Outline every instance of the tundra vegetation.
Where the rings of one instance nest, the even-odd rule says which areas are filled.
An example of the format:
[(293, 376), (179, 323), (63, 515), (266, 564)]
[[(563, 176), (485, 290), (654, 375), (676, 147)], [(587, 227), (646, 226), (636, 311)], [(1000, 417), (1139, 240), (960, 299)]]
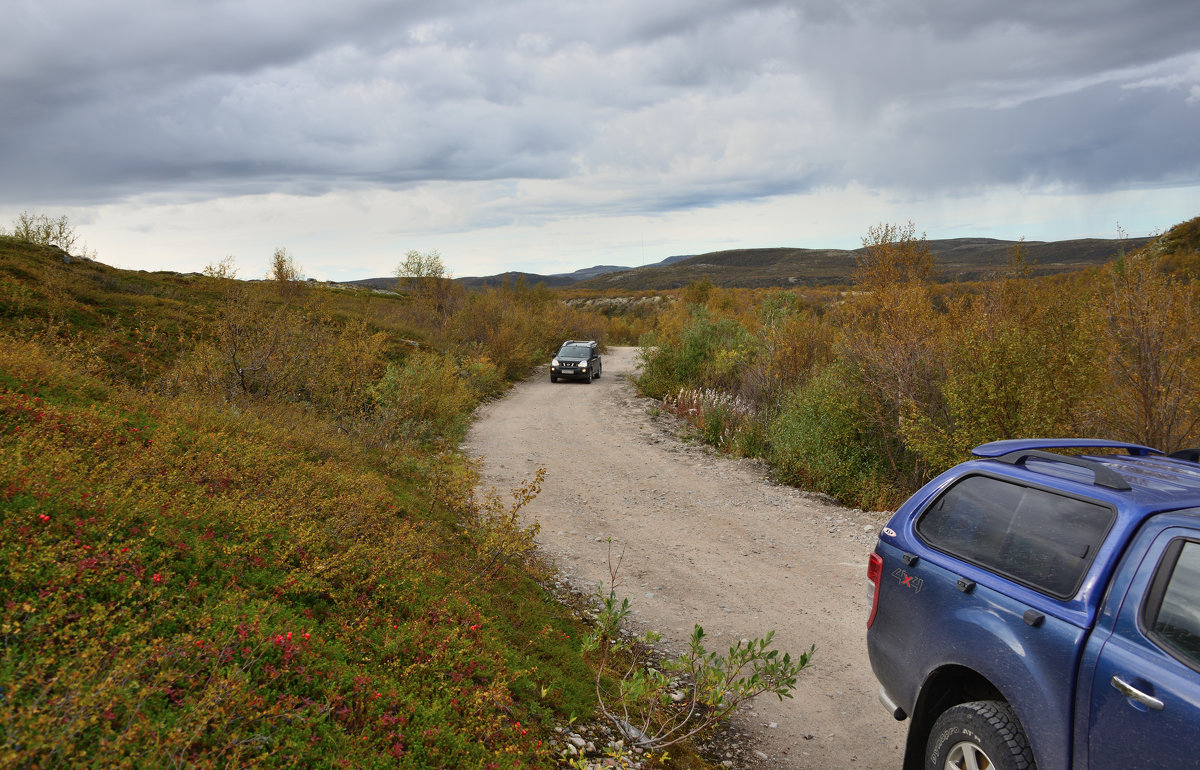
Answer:
[(1193, 387), (1200, 361), (1193, 327), (1200, 262), (1200, 220), (1192, 220), (1098, 270), (1036, 278), (1017, 248), (1007, 271), (984, 283), (941, 284), (913, 225), (872, 228), (852, 286), (787, 290), (723, 289), (703, 280), (664, 296), (551, 290), (519, 281), (470, 293), (450, 278), (439, 254), (409, 253), (398, 266), (394, 293), (355, 290), (307, 280), (286, 249), (276, 249), (259, 281), (242, 281), (232, 257), (190, 275), (123, 271), (67, 253), (78, 237), (66, 219), (24, 214), (0, 243), (0, 766), (140, 765), (545, 766), (564, 761), (551, 746), (555, 725), (607, 717), (661, 766), (702, 766), (679, 737), (757, 693), (785, 696), (812, 651), (793, 658), (769, 649), (770, 635), (718, 656), (704, 649), (699, 628), (689, 654), (656, 676), (634, 664), (646, 648), (617, 634), (626, 606), (609, 587), (598, 589), (599, 623), (587, 625), (553, 599), (520, 512), (540, 489), (540, 474), (506, 493), (477, 494), (478, 469), (455, 451), (474, 408), (548, 360), (563, 338), (594, 338), (610, 344), (644, 343), (640, 389), (693, 423), (704, 441), (773, 464), (780, 479), (864, 507), (885, 508), (982, 441), (1026, 435), (1102, 434), (1171, 449), (1197, 444), (1200, 403)]
[(1105, 266), (1062, 275), (1035, 277), (1020, 245), (1014, 248), (1007, 268), (986, 282), (940, 283), (923, 236), (911, 225), (879, 225), (868, 232), (850, 287), (783, 291), (722, 290), (703, 281), (690, 285), (643, 339), (640, 389), (692, 424), (700, 438), (730, 452), (768, 461), (781, 481), (831, 495), (845, 503), (875, 510), (892, 508), (932, 476), (967, 457), (971, 448), (987, 441), (1020, 437), (1093, 435), (1143, 443), (1168, 452), (1200, 444), (1200, 337), (1193, 332), (1200, 313), (1200, 217), (1180, 224), (1133, 253), (1116, 253)]
[[(239, 281), (232, 257), (191, 275), (123, 271), (67, 254), (75, 236), (69, 222), (26, 214), (0, 241), (0, 758), (1, 766), (169, 766), (522, 767), (555, 765), (554, 727), (597, 716), (596, 682), (617, 676), (585, 642), (592, 628), (547, 591), (549, 571), (532, 550), (536, 528), (518, 515), (541, 487), (541, 472), (508, 493), (479, 494), (477, 467), (455, 451), (473, 409), (548, 359), (564, 337), (625, 338), (649, 316), (624, 318), (569, 306), (544, 287), (517, 283), (467, 294), (447, 279), (437, 253), (405, 258), (396, 293), (355, 290), (310, 281), (282, 247), (271, 256), (263, 281)], [(641, 758), (676, 767), (704, 766), (687, 747)]]

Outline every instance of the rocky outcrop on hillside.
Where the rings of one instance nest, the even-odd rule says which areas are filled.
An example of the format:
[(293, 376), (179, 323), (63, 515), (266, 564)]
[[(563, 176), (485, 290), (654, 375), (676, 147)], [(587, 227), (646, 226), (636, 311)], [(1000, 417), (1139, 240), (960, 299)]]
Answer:
[(677, 301), (677, 298), (658, 295), (641, 297), (599, 297), (577, 298), (564, 300), (564, 304), (576, 309), (587, 309), (606, 313), (619, 312), (626, 312), (642, 307), (657, 307), (663, 303)]

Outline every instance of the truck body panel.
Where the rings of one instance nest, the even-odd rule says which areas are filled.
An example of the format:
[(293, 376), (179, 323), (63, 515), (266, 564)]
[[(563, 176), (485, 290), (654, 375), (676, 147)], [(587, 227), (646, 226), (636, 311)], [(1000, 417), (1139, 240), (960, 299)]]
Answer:
[[(1042, 450), (1054, 442), (1042, 439), (1023, 450), (1020, 441), (997, 443), (986, 460), (968, 462), (939, 476), (902, 505), (882, 531), (875, 549), (873, 617), (867, 635), (868, 652), (886, 705), (898, 707), (897, 718), (912, 717), (905, 768), (922, 767), (928, 733), (937, 716), (958, 703), (994, 700), (1006, 703), (1018, 720), (1041, 770), (1200, 766), (1200, 465), (1153, 455), (1149, 448), (1131, 445), (1129, 457), (1056, 457)], [(1090, 446), (1087, 439), (1069, 446)]]
[[(1200, 517), (1187, 514), (1167, 514), (1150, 520), (1129, 549), (1098, 622), (1086, 645), (1080, 671), (1078, 697), (1080, 705), (1074, 727), (1079, 767), (1106, 770), (1196, 765), (1200, 746), (1200, 672), (1163, 649), (1143, 623), (1147, 602), (1154, 602), (1154, 580), (1179, 577), (1179, 560), (1170, 561), (1175, 548), (1191, 543), (1193, 572), (1200, 563)], [(1118, 690), (1114, 682), (1119, 680), (1162, 704), (1150, 706)], [(1193, 585), (1200, 585), (1200, 576), (1196, 576)]]

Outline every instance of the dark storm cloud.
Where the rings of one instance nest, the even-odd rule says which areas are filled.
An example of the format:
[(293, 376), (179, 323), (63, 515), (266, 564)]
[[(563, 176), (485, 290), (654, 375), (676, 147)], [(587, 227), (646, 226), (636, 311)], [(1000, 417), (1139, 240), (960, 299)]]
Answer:
[(41, 200), (92, 202), (153, 191), (198, 198), (266, 191), (317, 193), (346, 187), (401, 186), (446, 180), (572, 179), (626, 198), (620, 205), (672, 210), (850, 183), (955, 191), (1004, 184), (1055, 184), (1090, 190), (1139, 185), (1197, 183), (1200, 174), (1200, 51), (1195, 38), (1200, 8), (1194, 1), (966, 2), (962, 0), (769, 2), (671, 0), (603, 3), (523, 0), (502, 3), (357, 1), (339, 3), (112, 0), (108, 2), (19, 2), (0, 31), (0, 201), (19, 204)]
[(1117, 188), (1131, 189), (1147, 184), (1194, 184), (1200, 177), (1200, 153), (1191, 137), (1197, 125), (1197, 105), (1188, 105), (1183, 98), (1163, 99), (1156, 93), (1101, 84), (1055, 98), (1041, 98), (1009, 107), (990, 109), (957, 109), (899, 120), (886, 127), (893, 139), (878, 137), (872, 152), (856, 159), (852, 174), (888, 186), (938, 189), (953, 185), (965, 188), (1004, 185), (1032, 188), (1060, 184), (1082, 192)]

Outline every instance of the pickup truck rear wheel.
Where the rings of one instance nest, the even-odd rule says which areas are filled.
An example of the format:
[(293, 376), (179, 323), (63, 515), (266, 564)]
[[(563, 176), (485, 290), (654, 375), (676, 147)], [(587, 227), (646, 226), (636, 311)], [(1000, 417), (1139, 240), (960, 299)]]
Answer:
[(943, 712), (935, 722), (926, 747), (926, 770), (1034, 770), (1036, 766), (1026, 735), (1011, 707), (1001, 701), (976, 701), (957, 705)]

